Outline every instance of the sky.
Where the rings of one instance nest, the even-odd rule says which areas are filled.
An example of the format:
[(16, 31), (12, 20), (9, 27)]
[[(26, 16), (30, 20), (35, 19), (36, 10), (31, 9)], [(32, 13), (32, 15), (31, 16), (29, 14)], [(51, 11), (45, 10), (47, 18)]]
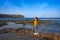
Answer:
[(14, 14), (18, 15), (16, 14), (20, 15), (20, 14), (25, 16), (26, 17), (38, 17), (47, 18), (45, 17), (51, 18), (49, 17), (53, 18), (51, 17), (56, 18), (60, 18), (60, 0), (0, 0), (0, 14)]

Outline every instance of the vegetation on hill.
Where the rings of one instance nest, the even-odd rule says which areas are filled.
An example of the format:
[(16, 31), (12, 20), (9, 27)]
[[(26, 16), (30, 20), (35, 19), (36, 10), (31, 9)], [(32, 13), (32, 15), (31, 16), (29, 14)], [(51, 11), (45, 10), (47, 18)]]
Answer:
[(24, 18), (24, 16), (23, 15), (11, 14), (0, 14), (0, 18)]

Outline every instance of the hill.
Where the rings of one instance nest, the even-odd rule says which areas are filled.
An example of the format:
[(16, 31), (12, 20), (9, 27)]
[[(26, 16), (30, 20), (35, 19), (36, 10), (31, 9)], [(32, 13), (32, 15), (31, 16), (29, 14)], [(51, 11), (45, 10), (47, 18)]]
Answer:
[(0, 14), (0, 18), (24, 18), (24, 16), (23, 15), (11, 14)]

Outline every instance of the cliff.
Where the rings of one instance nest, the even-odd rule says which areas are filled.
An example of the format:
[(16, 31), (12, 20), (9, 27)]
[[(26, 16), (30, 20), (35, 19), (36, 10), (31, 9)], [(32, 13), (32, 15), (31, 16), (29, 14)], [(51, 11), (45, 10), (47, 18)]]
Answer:
[(11, 14), (0, 14), (0, 18), (24, 18), (24, 16), (23, 15)]

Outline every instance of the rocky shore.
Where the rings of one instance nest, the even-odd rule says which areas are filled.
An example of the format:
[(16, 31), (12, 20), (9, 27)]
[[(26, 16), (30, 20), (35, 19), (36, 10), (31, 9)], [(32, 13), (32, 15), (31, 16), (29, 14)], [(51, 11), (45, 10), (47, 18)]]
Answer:
[(34, 30), (32, 29), (18, 28), (19, 29), (12, 29), (8, 28), (10, 29), (4, 29), (0, 30), (0, 40), (60, 40), (60, 34), (56, 34), (44, 33), (40, 33), (36, 35), (34, 35)]

